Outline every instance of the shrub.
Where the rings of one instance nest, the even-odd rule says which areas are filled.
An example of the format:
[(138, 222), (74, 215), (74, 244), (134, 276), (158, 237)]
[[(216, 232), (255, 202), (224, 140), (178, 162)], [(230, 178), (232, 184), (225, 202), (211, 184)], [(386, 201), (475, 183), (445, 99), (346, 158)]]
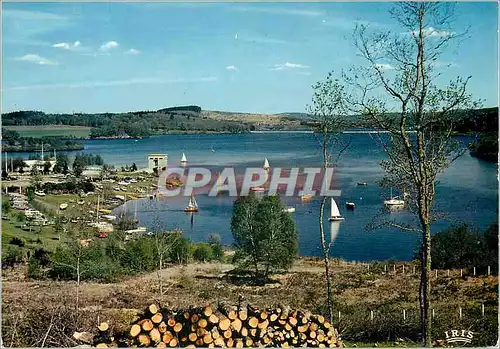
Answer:
[(2, 252), (2, 268), (6, 268), (13, 267), (17, 264), (22, 262), (23, 260), (23, 250), (19, 247), (14, 245), (12, 246), (7, 246), (7, 248), (3, 251)]
[(210, 245), (205, 243), (203, 243), (195, 246), (193, 253), (193, 256), (194, 260), (204, 262), (208, 261), (213, 259), (213, 253), (212, 249)]
[(9, 244), (15, 245), (19, 247), (24, 247), (24, 245), (25, 245), (23, 240), (19, 238), (15, 237), (13, 237), (9, 242)]

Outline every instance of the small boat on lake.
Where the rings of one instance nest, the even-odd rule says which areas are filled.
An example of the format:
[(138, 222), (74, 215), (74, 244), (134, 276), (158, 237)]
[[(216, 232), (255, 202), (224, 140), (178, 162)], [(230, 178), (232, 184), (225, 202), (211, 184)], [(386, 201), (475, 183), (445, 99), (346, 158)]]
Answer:
[(252, 187), (251, 186), (250, 191), (257, 192), (264, 192), (265, 190), (265, 188), (264, 187), (256, 186), (257, 187)]
[(360, 186), (367, 186), (367, 183), (365, 182), (358, 182), (357, 185)]
[(42, 191), (35, 191), (35, 193), (34, 191), (35, 195), (40, 196), (45, 196), (46, 194)]
[(263, 168), (266, 170), (268, 170), (270, 167), (267, 157), (266, 159), (265, 157), (264, 162)]
[(186, 212), (198, 212), (199, 210), (197, 203), (193, 195), (190, 198), (189, 202), (187, 206), (184, 210)]
[(292, 213), (296, 211), (295, 207), (288, 207), (283, 210), (288, 213)]
[(304, 194), (301, 196), (301, 200), (304, 201), (309, 201), (313, 199), (313, 195), (311, 194)]
[(187, 158), (185, 154), (186, 153), (183, 153), (181, 159), (181, 163), (183, 164), (187, 163)]
[(342, 217), (341, 218), (340, 212), (336, 203), (334, 199), (332, 197), (331, 199), (331, 210), (329, 220), (332, 221), (342, 221), (346, 218)]
[(392, 194), (392, 187), (391, 189), (390, 196), (391, 198), (387, 200), (384, 201), (384, 205), (388, 207), (399, 207), (404, 206), (405, 201), (397, 198), (399, 197), (397, 196), (394, 197)]
[(346, 202), (346, 208), (350, 210), (354, 210), (355, 208), (355, 203), (351, 202)]

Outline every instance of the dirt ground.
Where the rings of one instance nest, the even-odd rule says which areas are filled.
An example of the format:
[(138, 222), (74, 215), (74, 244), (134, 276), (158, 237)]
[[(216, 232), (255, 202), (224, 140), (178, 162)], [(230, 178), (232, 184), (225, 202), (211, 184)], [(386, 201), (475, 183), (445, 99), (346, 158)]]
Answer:
[[(92, 319), (85, 326), (107, 318), (116, 328), (124, 328), (137, 312), (152, 303), (173, 309), (222, 303), (235, 305), (239, 302), (245, 302), (260, 308), (272, 307), (281, 305), (316, 312), (324, 310), (326, 295), (324, 272), (321, 261), (313, 259), (299, 259), (288, 273), (274, 277), (274, 282), (263, 286), (253, 286), (245, 279), (228, 277), (226, 273), (235, 267), (229, 264), (209, 263), (170, 266), (161, 271), (128, 278), (118, 283), (108, 284), (85, 282), (81, 284), (78, 297), (81, 310), (92, 314)], [(396, 270), (390, 265), (386, 274), (382, 268), (368, 270), (368, 265), (359, 263), (338, 262), (333, 262), (333, 287), (335, 311), (342, 310), (342, 317), (348, 317), (350, 309), (366, 309), (367, 314), (372, 310), (385, 311), (387, 305), (408, 309), (407, 315), (418, 319), (418, 273), (413, 274), (411, 264), (405, 266), (406, 272), (402, 274), (402, 264), (398, 263)], [(460, 276), (460, 272), (454, 269), (448, 277), (447, 271), (439, 271), (438, 278), (432, 280), (432, 296), (433, 306), (438, 312), (455, 311), (460, 307), (475, 309), (485, 302), (496, 309), (498, 294), (498, 278), (493, 276)], [(25, 280), (22, 268), (3, 274), (2, 293), (4, 315), (22, 313), (26, 308), (48, 306), (64, 303), (71, 305), (76, 302), (76, 282), (40, 281)], [(160, 296), (160, 283), (160, 279), (164, 294)], [(92, 330), (86, 327), (79, 330)]]

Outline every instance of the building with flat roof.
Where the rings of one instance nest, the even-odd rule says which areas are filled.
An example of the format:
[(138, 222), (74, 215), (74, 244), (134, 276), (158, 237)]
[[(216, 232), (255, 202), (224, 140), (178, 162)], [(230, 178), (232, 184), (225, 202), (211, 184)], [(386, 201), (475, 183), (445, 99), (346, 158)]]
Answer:
[(148, 170), (149, 170), (153, 171), (156, 167), (159, 171), (166, 169), (168, 160), (168, 155), (166, 154), (148, 154)]

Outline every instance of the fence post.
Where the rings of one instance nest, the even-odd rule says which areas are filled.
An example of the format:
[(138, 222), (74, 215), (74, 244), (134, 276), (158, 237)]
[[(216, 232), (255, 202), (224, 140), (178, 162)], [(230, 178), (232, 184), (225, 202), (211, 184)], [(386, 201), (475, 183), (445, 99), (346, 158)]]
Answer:
[(368, 264), (368, 273), (370, 270), (370, 264)]
[(413, 274), (415, 274), (415, 266), (413, 266)]
[(448, 268), (447, 273), (448, 278), (450, 275), (450, 271)]
[(476, 267), (473, 267), (473, 276), (476, 276)]
[(405, 322), (406, 318), (406, 311), (407, 310), (403, 309), (403, 319)]
[(460, 276), (463, 277), (463, 269), (460, 269)]
[(372, 309), (370, 312), (370, 318), (372, 322), (374, 318), (374, 314)]
[(394, 273), (396, 273), (396, 266), (394, 263), (393, 268)]
[(459, 318), (462, 319), (462, 309), (463, 308), (459, 307)]
[(488, 277), (491, 273), (491, 268), (492, 267), (488, 266)]
[(403, 263), (402, 270), (403, 275), (405, 272), (405, 266)]
[(384, 272), (387, 272), (387, 265), (384, 265)]
[(484, 304), (483, 302), (481, 305), (481, 311), (483, 318), (485, 314), (485, 309)]
[(434, 319), (435, 315), (435, 310), (433, 307), (432, 312), (432, 319)]
[(438, 271), (436, 268), (435, 272), (435, 276), (437, 279), (438, 275)]
[(340, 322), (341, 317), (341, 313), (342, 312), (338, 311), (338, 316)]

